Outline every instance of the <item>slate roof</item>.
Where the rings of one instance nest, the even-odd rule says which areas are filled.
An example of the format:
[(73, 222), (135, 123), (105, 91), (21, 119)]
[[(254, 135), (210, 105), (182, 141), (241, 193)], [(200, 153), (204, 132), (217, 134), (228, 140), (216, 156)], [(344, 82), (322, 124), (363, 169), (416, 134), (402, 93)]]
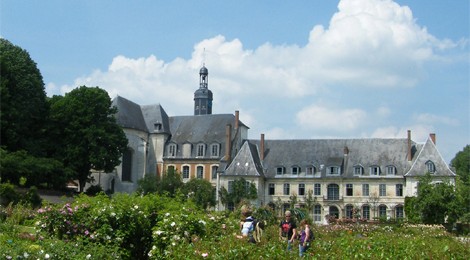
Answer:
[[(282, 140), (265, 140), (265, 158), (263, 164), (265, 171), (265, 176), (269, 178), (276, 177), (276, 167), (285, 167), (287, 173), (290, 173), (291, 167), (296, 166), (300, 167), (301, 171), (305, 171), (306, 166), (315, 166), (317, 170), (331, 166), (338, 166), (342, 167), (342, 172), (341, 177), (354, 177), (354, 166), (359, 165), (363, 167), (365, 175), (368, 175), (370, 166), (379, 166), (384, 174), (387, 166), (396, 166), (396, 176), (403, 176), (408, 173), (413, 162), (417, 165), (422, 163), (415, 158), (418, 158), (416, 151), (429, 153), (425, 157), (432, 153), (436, 161), (433, 163), (447, 165), (442, 161), (438, 160), (436, 147), (425, 148), (431, 145), (427, 142), (424, 146), (412, 141), (413, 160), (409, 163), (407, 158), (408, 146), (408, 139), (388, 139), (376, 138), (374, 139), (338, 139)], [(250, 140), (251, 143), (255, 144), (259, 147), (259, 140)], [(347, 147), (349, 151), (348, 155), (344, 157), (344, 148)], [(325, 168), (322, 172), (322, 177), (325, 177)], [(415, 170), (422, 170), (415, 166)]]
[(257, 148), (255, 144), (250, 143), (246, 141), (242, 146), (240, 150), (233, 160), (235, 163), (230, 164), (228, 168), (220, 175), (229, 176), (264, 176), (262, 166), (260, 162), (259, 153)]
[(456, 176), (456, 174), (450, 169), (448, 165), (444, 160), (440, 153), (438, 151), (435, 145), (429, 137), (427, 140), (418, 152), (417, 157), (414, 161), (409, 171), (404, 175), (408, 177), (417, 176), (423, 176), (428, 171), (427, 169), (426, 162), (430, 161), (434, 163), (435, 167), (435, 171), (434, 176)]

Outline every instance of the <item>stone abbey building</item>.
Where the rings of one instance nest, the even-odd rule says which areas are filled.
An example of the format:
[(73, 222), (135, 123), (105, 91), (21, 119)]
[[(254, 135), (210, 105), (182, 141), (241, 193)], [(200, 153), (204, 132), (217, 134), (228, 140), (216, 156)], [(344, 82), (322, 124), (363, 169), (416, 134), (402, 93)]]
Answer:
[[(194, 94), (194, 115), (186, 116), (168, 116), (160, 104), (143, 106), (119, 96), (112, 101), (118, 110), (116, 116), (128, 139), (128, 150), (122, 155), (122, 164), (111, 173), (94, 173), (94, 179), (103, 189), (113, 192), (134, 192), (138, 186), (137, 181), (148, 174), (159, 175), (171, 168), (181, 174), (184, 182), (194, 178), (207, 179), (218, 190), (223, 187), (230, 191), (232, 181), (241, 177), (257, 186), (258, 199), (252, 202), (256, 206), (282, 204), (284, 208), (289, 207), (290, 197), (296, 194), (299, 208), (305, 206), (305, 199), (309, 192), (313, 195), (315, 202), (311, 215), (316, 223), (324, 223), (327, 215), (333, 215), (339, 218), (352, 218), (354, 210), (358, 212), (362, 218), (371, 219), (376, 217), (399, 218), (404, 216), (404, 206), (405, 196), (416, 196), (418, 177), (430, 172), (436, 182), (455, 181), (455, 174), (449, 167), (440, 154), (436, 146), (436, 135), (431, 133), (424, 143), (413, 142), (410, 130), (400, 139), (375, 138), (367, 139), (339, 139), (271, 140), (262, 134), (259, 139), (248, 139), (248, 127), (239, 120), (239, 111), (232, 114), (212, 114), (212, 105), (213, 95), (208, 86), (208, 70), (204, 65), (199, 72), (200, 78), (199, 87)], [(231, 209), (235, 205), (222, 205), (219, 201), (216, 210)]]

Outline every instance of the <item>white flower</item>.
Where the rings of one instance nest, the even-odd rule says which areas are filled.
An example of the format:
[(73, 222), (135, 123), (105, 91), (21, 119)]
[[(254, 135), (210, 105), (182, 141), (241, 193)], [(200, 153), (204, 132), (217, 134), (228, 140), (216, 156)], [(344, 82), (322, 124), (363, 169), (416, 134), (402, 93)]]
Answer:
[(30, 255), (26, 252), (23, 254), (24, 258), (28, 258), (29, 256)]
[(170, 213), (166, 212), (168, 213), (165, 213), (166, 218), (167, 217), (170, 216)]
[(45, 259), (49, 259), (50, 257), (50, 255), (46, 253), (45, 255)]
[(160, 235), (164, 233), (164, 231), (162, 231), (158, 230), (154, 232), (156, 235)]
[(115, 217), (116, 215), (117, 214), (113, 212), (109, 215), (111, 215), (111, 217)]
[(170, 224), (172, 227), (176, 225), (176, 224), (177, 223), (173, 222)]
[(199, 220), (199, 224), (200, 223), (204, 225), (206, 225), (206, 222), (202, 220)]
[(136, 205), (135, 204), (134, 209), (138, 209), (138, 205)]
[(91, 254), (88, 254), (86, 257), (86, 259), (90, 259), (91, 258)]
[(204, 258), (208, 256), (208, 253), (203, 253), (200, 255)]

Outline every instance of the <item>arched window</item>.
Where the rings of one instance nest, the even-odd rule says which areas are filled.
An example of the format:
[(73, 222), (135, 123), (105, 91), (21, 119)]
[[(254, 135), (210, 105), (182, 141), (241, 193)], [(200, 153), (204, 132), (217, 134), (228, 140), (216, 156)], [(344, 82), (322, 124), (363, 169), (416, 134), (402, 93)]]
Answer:
[(386, 218), (387, 216), (387, 206), (382, 204), (383, 205), (379, 205), (379, 217), (382, 218)]
[(188, 165), (186, 165), (182, 167), (182, 171), (183, 179), (189, 179), (190, 171), (190, 169)]
[(204, 177), (204, 173), (203, 166), (197, 166), (196, 171), (197, 169), (197, 178), (199, 179), (203, 179)]
[(425, 164), (427, 168), (427, 171), (430, 173), (435, 173), (436, 170), (435, 165), (432, 161), (430, 161), (430, 160), (425, 163)]
[(391, 176), (396, 175), (396, 167), (392, 165), (390, 165), (386, 167), (387, 175)]
[(359, 165), (355, 165), (357, 166), (354, 166), (354, 175), (356, 176), (360, 176), (364, 174), (364, 170), (363, 166)]

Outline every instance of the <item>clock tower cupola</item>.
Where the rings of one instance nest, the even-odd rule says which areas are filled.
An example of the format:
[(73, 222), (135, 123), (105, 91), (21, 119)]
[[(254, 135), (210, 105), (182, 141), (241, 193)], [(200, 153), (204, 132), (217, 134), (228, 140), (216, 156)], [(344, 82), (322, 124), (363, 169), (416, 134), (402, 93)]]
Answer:
[(201, 68), (199, 73), (200, 77), (200, 82), (199, 89), (196, 90), (194, 94), (194, 115), (205, 115), (212, 114), (212, 104), (213, 96), (212, 92), (208, 89), (208, 70), (203, 64), (203, 67)]

